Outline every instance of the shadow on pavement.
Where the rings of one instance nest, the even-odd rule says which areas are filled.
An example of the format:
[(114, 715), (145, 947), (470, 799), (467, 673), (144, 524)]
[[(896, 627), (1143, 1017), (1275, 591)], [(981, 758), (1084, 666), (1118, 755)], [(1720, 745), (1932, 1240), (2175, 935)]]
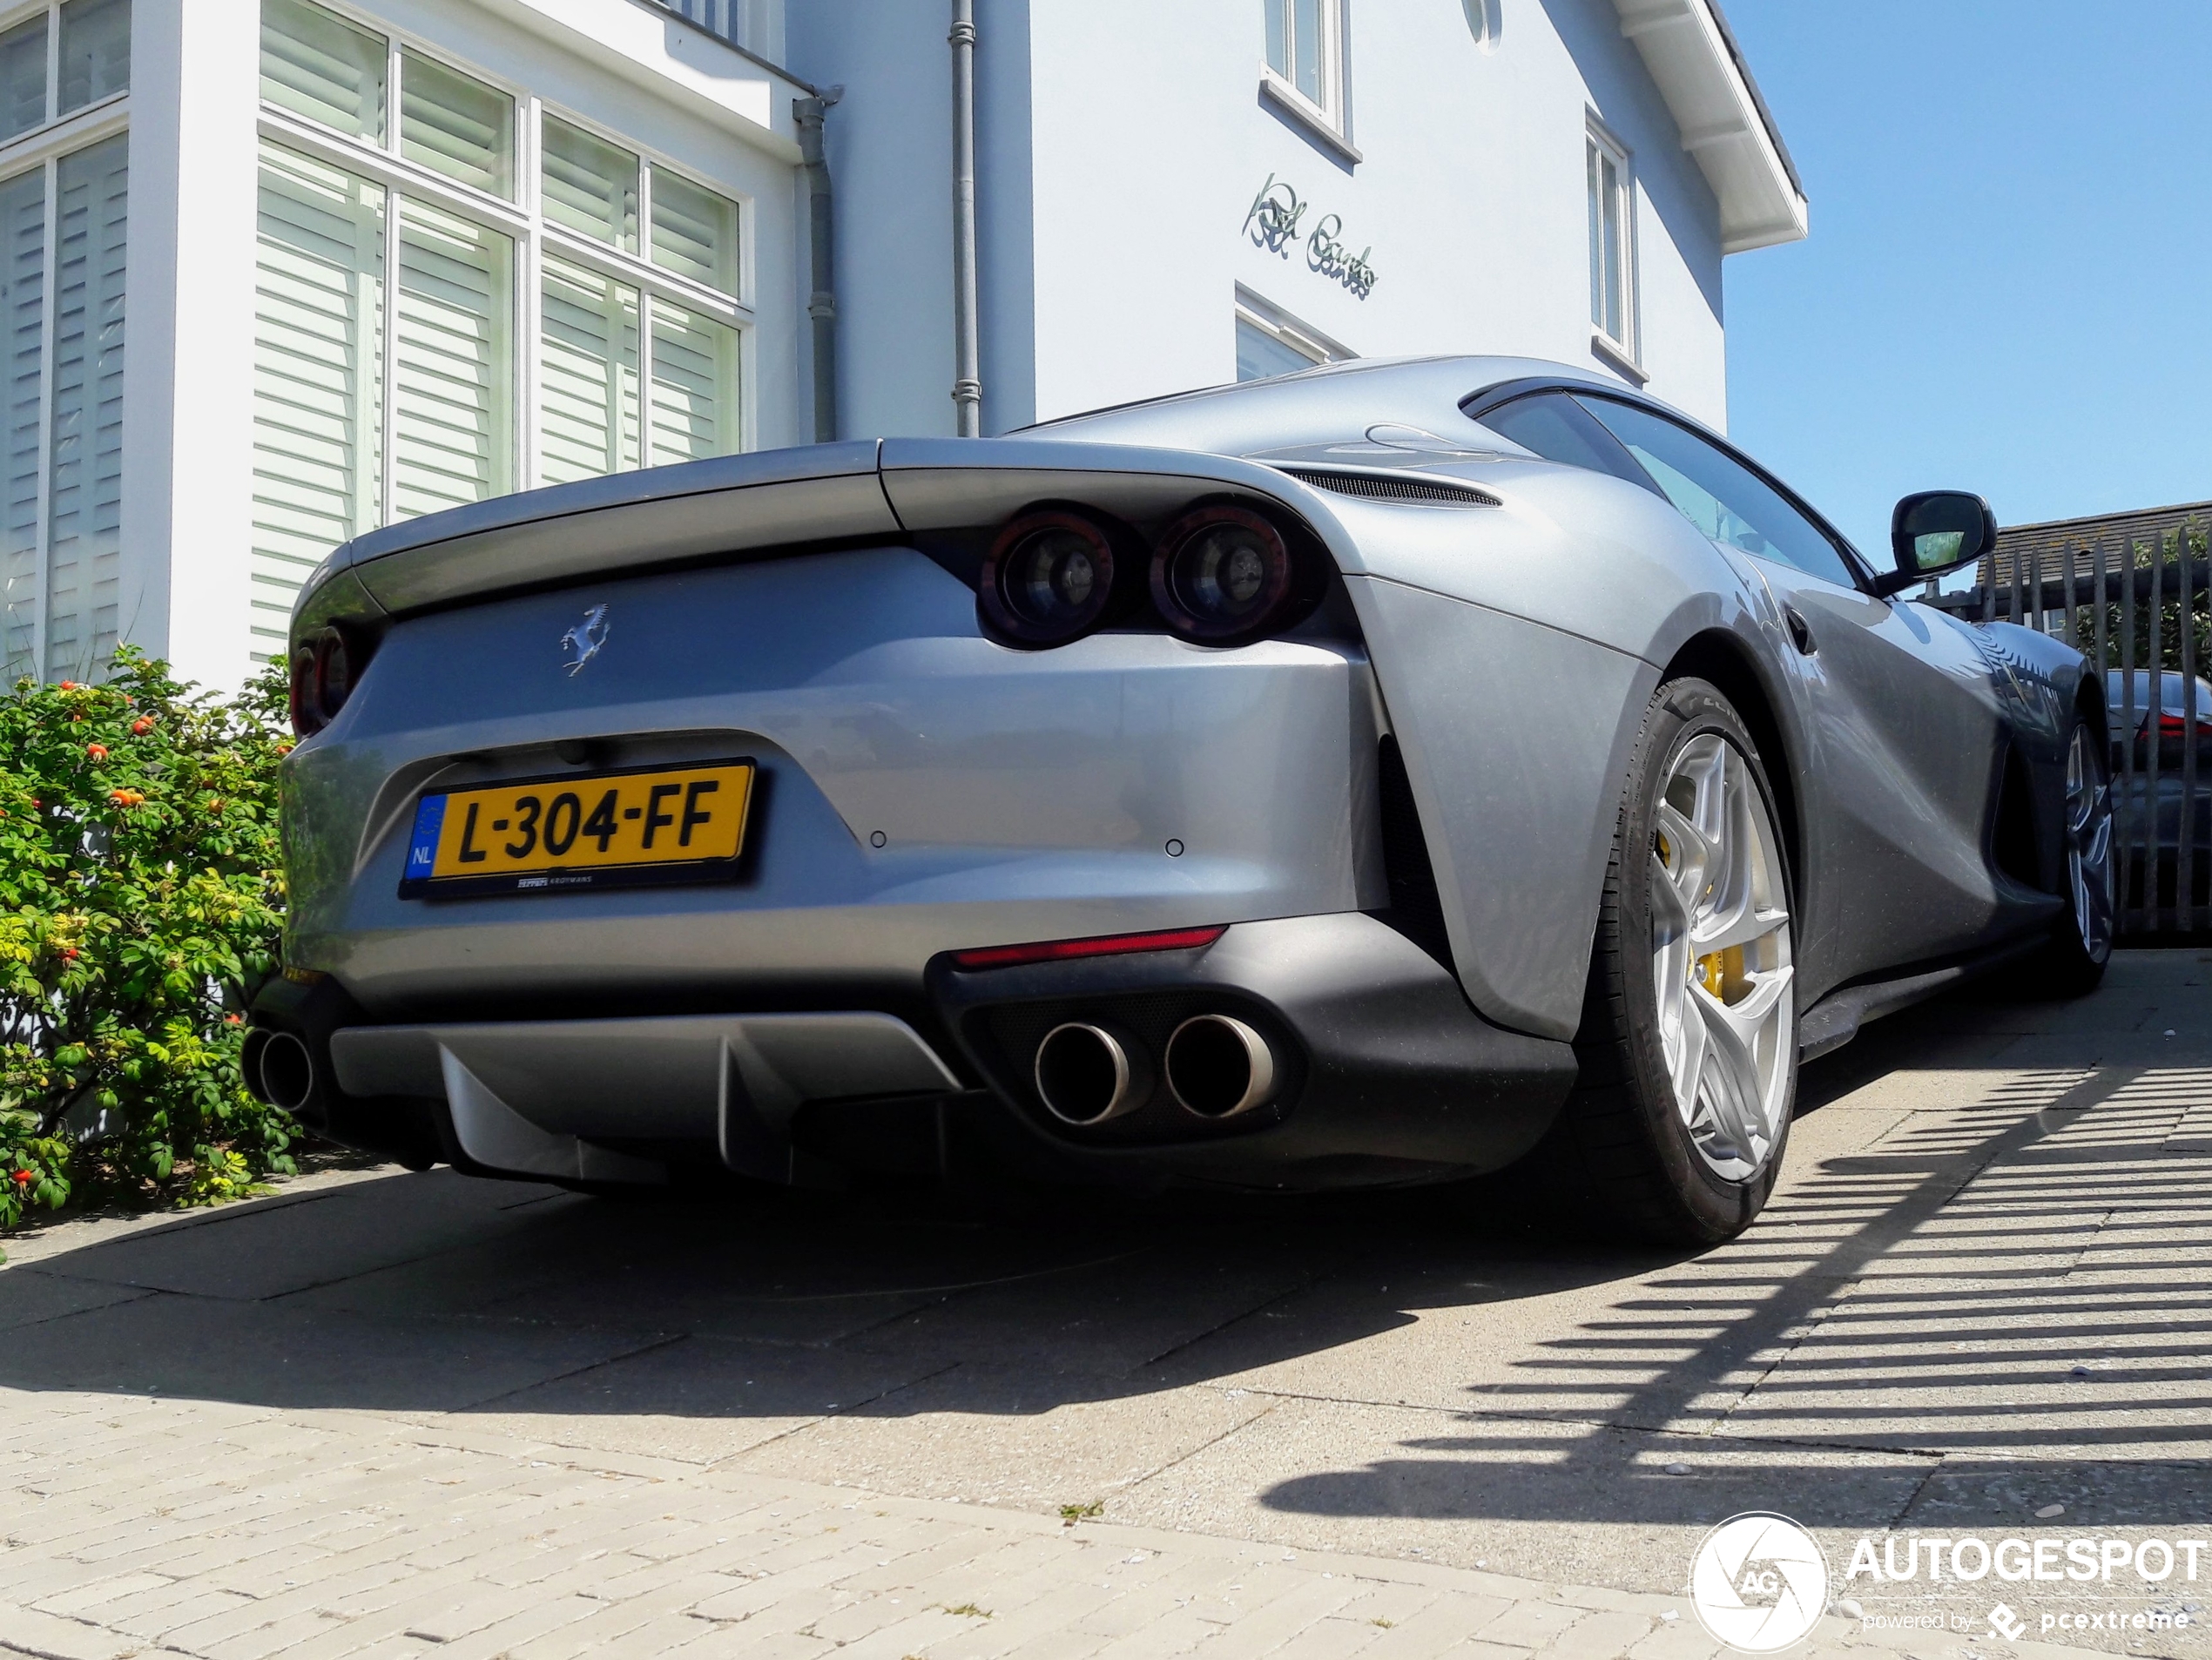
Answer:
[[(1539, 1238), (1486, 1220), (1467, 1190), (1283, 1202), (1192, 1196), (1145, 1204), (1099, 1198), (1011, 1221), (918, 1201), (769, 1194), (741, 1202), (615, 1202), (436, 1174), (386, 1176), (136, 1233), (0, 1272), (0, 1387), (193, 1398), (256, 1407), (462, 1415), (531, 1435), (913, 1490), (1035, 1501), (1051, 1482), (1022, 1463), (1063, 1458), (1060, 1491), (1164, 1483), (1295, 1516), (1678, 1522), (1794, 1498), (1803, 1521), (1865, 1527), (2019, 1520), (2061, 1488), (2077, 1522), (2167, 1526), (2212, 1522), (2212, 1069), (2207, 1033), (2166, 1050), (2142, 1022), (2206, 1008), (2202, 956), (2175, 956), (2073, 1006), (1954, 998), (1895, 1017), (1805, 1073), (1792, 1180), (1746, 1238), (1694, 1258)], [(1074, 1425), (1048, 1447), (1014, 1428), (1027, 1420)]]

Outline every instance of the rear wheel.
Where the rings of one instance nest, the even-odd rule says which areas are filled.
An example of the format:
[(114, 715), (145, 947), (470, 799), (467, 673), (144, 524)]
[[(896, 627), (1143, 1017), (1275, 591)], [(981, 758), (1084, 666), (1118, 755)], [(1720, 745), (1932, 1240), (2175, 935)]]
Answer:
[(1784, 849), (1757, 746), (1726, 698), (1710, 683), (1685, 678), (1660, 688), (1637, 739), (1603, 896), (1577, 1054), (1581, 1078), (1540, 1155), (1578, 1191), (1608, 1229), (1669, 1245), (1707, 1245), (1731, 1237), (1750, 1225), (1773, 1191), (1788, 1138), (1797, 1072), (1793, 934)]

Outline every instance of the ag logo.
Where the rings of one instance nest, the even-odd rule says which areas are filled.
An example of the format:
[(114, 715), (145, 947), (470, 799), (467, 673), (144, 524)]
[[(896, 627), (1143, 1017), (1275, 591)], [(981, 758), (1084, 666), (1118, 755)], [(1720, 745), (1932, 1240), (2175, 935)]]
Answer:
[(1747, 1513), (1726, 1520), (1708, 1534), (1693, 1557), (1689, 1589), (1691, 1604), (1709, 1635), (1727, 1646), (1752, 1654), (1773, 1653), (1797, 1643), (1810, 1632), (1826, 1608), (1829, 1579), (1824, 1558), (1812, 1536), (1789, 1518), (1768, 1513)]
[(569, 673), (572, 677), (594, 658), (604, 644), (610, 631), (608, 617), (608, 606), (603, 604), (590, 607), (581, 622), (571, 627), (561, 638)]

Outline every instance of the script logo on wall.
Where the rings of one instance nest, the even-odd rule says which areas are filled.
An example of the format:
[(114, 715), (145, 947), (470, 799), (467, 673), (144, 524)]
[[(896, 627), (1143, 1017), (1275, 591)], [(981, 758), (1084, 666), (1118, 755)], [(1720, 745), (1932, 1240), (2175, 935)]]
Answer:
[(1378, 276), (1367, 260), (1372, 246), (1352, 254), (1342, 238), (1342, 217), (1333, 213), (1323, 215), (1303, 237), (1299, 227), (1312, 204), (1300, 199), (1293, 186), (1270, 174), (1248, 210), (1243, 228), (1255, 246), (1286, 260), (1291, 257), (1292, 243), (1305, 241), (1305, 262), (1308, 269), (1339, 283), (1363, 300), (1372, 291)]

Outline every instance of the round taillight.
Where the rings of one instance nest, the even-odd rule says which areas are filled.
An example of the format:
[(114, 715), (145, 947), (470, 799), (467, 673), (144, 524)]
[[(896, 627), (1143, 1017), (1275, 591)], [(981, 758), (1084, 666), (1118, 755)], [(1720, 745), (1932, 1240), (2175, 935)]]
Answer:
[(317, 653), (313, 643), (304, 643), (292, 653), (288, 690), (288, 712), (294, 734), (305, 738), (321, 729), (325, 723), (319, 711), (316, 685), (317, 671)]
[(1293, 597), (1294, 575), (1291, 554), (1279, 529), (1261, 515), (1234, 506), (1217, 505), (1195, 510), (1170, 527), (1160, 541), (1150, 570), (1154, 602), (1168, 627), (1184, 638), (1212, 644), (1231, 644), (1256, 638), (1283, 617)]
[(334, 631), (322, 638), (316, 649), (315, 689), (320, 713), (326, 723), (335, 717), (351, 692), (354, 666), (344, 636)]
[(290, 719), (295, 733), (304, 738), (321, 730), (336, 716), (349, 697), (359, 670), (358, 655), (341, 631), (330, 628), (310, 636), (295, 649), (291, 660), (288, 694)]
[(1016, 517), (1000, 533), (984, 563), (978, 593), (987, 620), (998, 631), (1026, 644), (1055, 644), (1074, 639), (1097, 625), (1105, 617), (1116, 590), (1117, 570), (1113, 539), (1102, 526), (1078, 513), (1043, 509)]

